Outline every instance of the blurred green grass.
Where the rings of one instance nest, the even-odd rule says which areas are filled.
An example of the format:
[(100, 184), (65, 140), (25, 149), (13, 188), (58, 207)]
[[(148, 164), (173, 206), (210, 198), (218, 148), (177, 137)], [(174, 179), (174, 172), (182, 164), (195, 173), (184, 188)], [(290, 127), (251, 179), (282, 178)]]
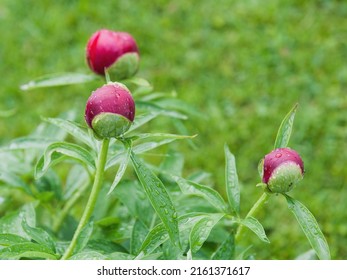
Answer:
[[(44, 74), (71, 71), (89, 72), (85, 62), (85, 45), (90, 35), (99, 28), (129, 31), (137, 39), (141, 54), (141, 69), (138, 75), (149, 79), (158, 91), (177, 91), (179, 98), (193, 105), (205, 115), (205, 119), (192, 118), (187, 123), (190, 132), (199, 134), (195, 141), (199, 148), (191, 152), (189, 145), (178, 146), (186, 155), (186, 170), (203, 169), (212, 173), (216, 188), (222, 191), (224, 184), (224, 163), (223, 146), (226, 142), (235, 155), (242, 187), (242, 213), (246, 212), (261, 193), (254, 187), (258, 180), (257, 165), (260, 158), (271, 150), (280, 121), (295, 103), (300, 102), (290, 146), (299, 151), (305, 162), (306, 173), (304, 181), (292, 192), (292, 196), (304, 202), (315, 215), (328, 240), (334, 259), (347, 259), (347, 192), (346, 188), (347, 90), (347, 1), (256, 0), (232, 1), (223, 0), (217, 1), (156, 0), (152, 1), (20, 1), (2, 0), (0, 4), (1, 41), (0, 46), (0, 111), (17, 110), (11, 117), (0, 117), (0, 144), (16, 137), (26, 135), (34, 129), (40, 121), (40, 116), (54, 116), (75, 106), (81, 112), (80, 121), (83, 122), (83, 109), (88, 95), (99, 83), (21, 92), (19, 85)], [(263, 223), (271, 241), (269, 245), (260, 244), (250, 235), (258, 258), (282, 259), (293, 258), (310, 248), (293, 217), (288, 213), (284, 200), (278, 197), (265, 207), (259, 218)], [(167, 131), (167, 126), (157, 122), (151, 129), (158, 131)]]

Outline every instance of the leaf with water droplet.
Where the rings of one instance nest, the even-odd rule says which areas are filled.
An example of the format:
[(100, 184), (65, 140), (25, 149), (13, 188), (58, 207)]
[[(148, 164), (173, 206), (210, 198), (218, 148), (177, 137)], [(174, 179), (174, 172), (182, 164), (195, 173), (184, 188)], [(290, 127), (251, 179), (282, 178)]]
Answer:
[(90, 250), (82, 252), (76, 254), (69, 258), (69, 260), (102, 260), (109, 259), (107, 256), (99, 252), (95, 251), (88, 251)]
[[(133, 149), (132, 150), (134, 154), (142, 154), (149, 151), (157, 148), (163, 145), (169, 144), (170, 143), (176, 140), (185, 138), (185, 136), (179, 136), (182, 138), (178, 138), (173, 136), (168, 138), (164, 138), (163, 140), (153, 141), (146, 142), (138, 144), (134, 143), (133, 145)], [(118, 153), (114, 156), (109, 158), (106, 165), (106, 170), (115, 165), (120, 163), (125, 152), (126, 151), (121, 151), (123, 152)]]
[(225, 202), (219, 193), (215, 190), (207, 186), (202, 185), (182, 178), (177, 176), (172, 176), (172, 178), (176, 181), (180, 188), (183, 193), (189, 194), (193, 194), (204, 197), (208, 202), (212, 204), (215, 208), (224, 213), (227, 212), (227, 207)]
[(217, 249), (213, 254), (211, 257), (212, 260), (231, 260), (234, 258), (235, 246), (234, 234), (233, 233), (229, 235), (228, 236), (223, 242)]
[[(143, 163), (137, 158), (132, 150), (130, 156), (136, 173), (144, 189), (146, 194), (150, 201), (157, 214), (161, 220), (169, 235), (171, 242), (180, 246), (178, 227), (178, 223), (176, 219), (169, 219), (176, 211), (174, 207), (170, 197), (165, 187), (158, 177)], [(159, 207), (165, 203), (166, 207)]]
[(190, 245), (190, 249), (192, 253), (196, 253), (202, 246), (208, 237), (210, 233), (213, 228), (224, 215), (225, 214), (211, 214), (204, 217), (197, 222), (193, 227), (190, 233), (189, 240)]
[(0, 249), (0, 260), (10, 260), (8, 259), (17, 260), (22, 258), (33, 259), (38, 259), (36, 258), (45, 259), (49, 259), (53, 260), (57, 259), (57, 256), (53, 254), (53, 252), (47, 247), (41, 244), (40, 244), (29, 242), (25, 243), (22, 243), (9, 246), (2, 249)]
[(44, 121), (54, 125), (55, 126), (65, 131), (79, 141), (83, 142), (84, 143), (95, 150), (96, 150), (96, 144), (94, 138), (90, 136), (86, 130), (80, 125), (77, 123), (72, 121), (59, 118), (43, 118)]
[(40, 88), (51, 87), (63, 86), (67, 85), (85, 83), (93, 81), (101, 78), (96, 75), (79, 73), (54, 73), (56, 74), (51, 74), (40, 77), (27, 83), (20, 86), (20, 89), (24, 91)]
[(231, 208), (236, 215), (239, 215), (240, 209), (240, 190), (238, 181), (238, 177), (236, 168), (235, 157), (230, 151), (227, 145), (224, 146), (225, 156), (225, 167), (226, 187), (226, 191), (228, 199), (229, 204)]
[(329, 247), (327, 242), (314, 216), (302, 203), (287, 195), (284, 195), (287, 201), (288, 206), (291, 211), (294, 215), (312, 247), (315, 251), (320, 260), (329, 260), (331, 259)]
[(14, 245), (20, 243), (25, 243), (31, 241), (20, 236), (13, 234), (0, 234), (0, 246), (9, 246)]
[(130, 158), (131, 146), (132, 145), (130, 145), (126, 147), (127, 151), (124, 154), (123, 160), (121, 162), (116, 175), (112, 184), (108, 192), (108, 195), (112, 193), (112, 192), (116, 187), (122, 178), (124, 174), (129, 163)]
[(28, 239), (30, 239), (30, 237), (23, 228), (22, 225), (22, 220), (23, 222), (24, 218), (31, 227), (35, 227), (36, 221), (36, 215), (33, 203), (29, 203), (25, 205), (19, 210), (11, 213), (9, 213), (0, 219), (0, 232), (3, 234), (14, 234), (22, 237)]
[(291, 134), (294, 121), (295, 115), (298, 105), (299, 104), (295, 104), (293, 108), (290, 111), (285, 117), (282, 122), (277, 133), (276, 140), (275, 139), (274, 149), (287, 147)]
[(89, 222), (82, 230), (78, 237), (76, 242), (76, 246), (74, 250), (74, 254), (81, 252), (83, 249), (87, 244), (92, 234), (93, 230), (93, 222)]
[[(139, 259), (143, 255), (150, 254), (152, 252), (169, 239), (168, 233), (165, 229), (164, 225), (161, 223), (154, 227), (148, 234), (146, 238), (142, 244), (139, 255)], [(201, 219), (207, 215), (199, 213), (190, 213), (181, 216), (177, 218), (179, 231), (180, 239), (183, 237), (182, 244), (184, 249), (189, 242), (183, 238), (189, 235), (185, 233), (186, 231), (190, 232), (192, 227)]]
[(137, 255), (140, 251), (141, 246), (146, 237), (148, 233), (148, 229), (141, 221), (141, 220), (136, 219), (132, 231), (132, 233), (130, 243), (130, 253), (134, 255)]
[(23, 219), (22, 224), (22, 226), (25, 231), (30, 237), (30, 238), (38, 243), (46, 246), (51, 249), (54, 254), (56, 252), (56, 248), (55, 243), (52, 237), (44, 230), (40, 228), (32, 227), (28, 225), (25, 219)]
[(238, 222), (242, 224), (248, 228), (256, 234), (259, 238), (259, 239), (263, 241), (263, 242), (270, 243), (269, 239), (267, 237), (264, 229), (260, 222), (255, 218), (251, 216), (239, 221)]
[(84, 164), (92, 169), (95, 169), (95, 161), (96, 157), (87, 150), (79, 145), (65, 142), (56, 142), (48, 146), (45, 151), (43, 156), (40, 158), (35, 167), (35, 178), (37, 179), (43, 176), (49, 167), (65, 159), (65, 157), (71, 158), (79, 162)]
[[(114, 191), (114, 196), (121, 201), (128, 210), (130, 215), (135, 218), (141, 220), (143, 224), (149, 227), (152, 221), (152, 218), (155, 213), (144, 191), (142, 186), (136, 181), (128, 181), (124, 180), (120, 182), (120, 183)], [(128, 198), (131, 197), (131, 199)]]

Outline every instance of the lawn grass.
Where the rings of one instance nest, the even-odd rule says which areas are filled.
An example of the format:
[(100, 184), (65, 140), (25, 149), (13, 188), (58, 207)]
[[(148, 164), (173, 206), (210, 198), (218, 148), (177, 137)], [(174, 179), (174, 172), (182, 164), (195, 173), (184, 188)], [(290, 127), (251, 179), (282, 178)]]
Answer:
[[(224, 189), (224, 163), (223, 146), (226, 142), (235, 155), (242, 187), (242, 212), (245, 213), (261, 193), (254, 186), (259, 182), (257, 167), (259, 159), (271, 150), (280, 121), (295, 103), (299, 105), (290, 146), (298, 151), (304, 159), (306, 172), (305, 178), (291, 194), (307, 205), (315, 215), (330, 245), (333, 259), (347, 259), (346, 163), (347, 117), (347, 63), (347, 3), (343, 1), (296, 1), (292, 0), (198, 1), (174, 0), (96, 2), (92, 1), (17, 1), (3, 0), (0, 4), (1, 41), (0, 46), (0, 111), (16, 109), (11, 117), (0, 117), (0, 143), (4, 143), (15, 137), (26, 135), (34, 129), (40, 121), (40, 116), (54, 116), (72, 107), (78, 107), (81, 113), (79, 121), (83, 122), (83, 109), (87, 98), (96, 85), (92, 83), (84, 85), (20, 92), (19, 85), (44, 74), (71, 71), (89, 72), (85, 62), (85, 45), (91, 33), (101, 28), (128, 31), (137, 39), (141, 54), (141, 68), (138, 75), (149, 79), (158, 91), (176, 91), (179, 98), (191, 104), (204, 114), (205, 118), (192, 117), (186, 124), (190, 133), (200, 135), (194, 140), (198, 148), (192, 151), (189, 145), (176, 146), (182, 152), (189, 155), (186, 159), (186, 170), (203, 169), (211, 173), (215, 188)], [(310, 248), (304, 236), (287, 210), (284, 201), (280, 197), (272, 199), (258, 218), (263, 221), (271, 243), (265, 247), (257, 242), (254, 236), (248, 236), (258, 249), (256, 257), (273, 259), (294, 258)], [(163, 123), (157, 122), (150, 129), (157, 131), (167, 130)]]

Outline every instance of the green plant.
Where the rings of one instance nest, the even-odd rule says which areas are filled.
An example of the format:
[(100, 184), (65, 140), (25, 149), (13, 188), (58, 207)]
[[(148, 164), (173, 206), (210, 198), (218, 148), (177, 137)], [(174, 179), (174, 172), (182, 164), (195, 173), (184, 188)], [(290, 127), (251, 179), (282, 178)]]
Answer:
[[(194, 110), (187, 105), (176, 100), (174, 104), (179, 104), (174, 110), (170, 105), (172, 97), (154, 91), (146, 80), (134, 77), (120, 81), (132, 89), (132, 94), (118, 81), (115, 85), (106, 71), (105, 76), (107, 84), (95, 92), (111, 87), (126, 91), (128, 97), (133, 96), (137, 111), (135, 119), (124, 113), (135, 106), (127, 107), (125, 111), (103, 110), (91, 113), (90, 98), (86, 110), (87, 127), (71, 120), (76, 113), (69, 112), (59, 118), (45, 118), (45, 123), (30, 136), (14, 140), (9, 145), (2, 147), (0, 151), (9, 164), (2, 167), (1, 181), (5, 182), (11, 193), (14, 186), (23, 196), (23, 206), (0, 219), (0, 257), (4, 259), (225, 259), (244, 259), (252, 256), (248, 249), (243, 247), (242, 240), (247, 228), (253, 232), (264, 242), (269, 242), (262, 224), (255, 218), (258, 209), (274, 196), (266, 181), (262, 182), (263, 194), (243, 219), (240, 214), (240, 190), (236, 168), (235, 157), (225, 145), (225, 191), (227, 200), (217, 191), (205, 184), (206, 173), (202, 171), (183, 176), (184, 156), (176, 151), (170, 150), (162, 156), (163, 160), (158, 166), (153, 159), (144, 161), (139, 156), (176, 140), (193, 138), (194, 136), (164, 133), (142, 133), (145, 126), (152, 120), (162, 116), (168, 116), (181, 130), (185, 128), (181, 120), (187, 119), (187, 113)], [(313, 216), (305, 206), (288, 195), (287, 190), (282, 193), (318, 257), (322, 259), (330, 258), (328, 245)], [(73, 84), (101, 78), (97, 76), (74, 73), (41, 78), (24, 85), (22, 89)], [(287, 148), (296, 110), (296, 105), (284, 119), (278, 132), (274, 149)], [(130, 162), (133, 167), (134, 174), (125, 173)], [(72, 165), (67, 171), (62, 162)], [(129, 103), (127, 98), (119, 98), (121, 106), (125, 100)], [(118, 164), (118, 171), (113, 171)]]

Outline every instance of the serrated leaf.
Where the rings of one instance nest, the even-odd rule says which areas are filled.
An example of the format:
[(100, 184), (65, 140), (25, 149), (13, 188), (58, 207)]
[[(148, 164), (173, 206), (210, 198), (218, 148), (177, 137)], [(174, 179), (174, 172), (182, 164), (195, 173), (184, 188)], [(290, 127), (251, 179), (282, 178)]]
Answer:
[(58, 118), (44, 118), (45, 121), (58, 127), (66, 131), (67, 132), (76, 139), (84, 143), (95, 150), (96, 150), (96, 144), (92, 137), (78, 124), (72, 121), (62, 119)]
[(295, 105), (285, 117), (282, 122), (277, 133), (276, 140), (275, 139), (274, 149), (287, 147), (288, 144), (290, 139), (291, 134), (295, 116), (296, 110), (299, 104), (295, 104)]
[(294, 215), (312, 247), (315, 251), (320, 260), (329, 260), (331, 259), (329, 247), (325, 238), (314, 216), (302, 203), (287, 195), (285, 195), (287, 202), (289, 208)]
[(24, 230), (32, 240), (36, 241), (38, 243), (47, 247), (54, 253), (56, 252), (55, 242), (54, 241), (50, 235), (44, 230), (40, 228), (38, 228), (32, 227), (28, 225), (25, 219), (23, 219), (22, 224), (22, 226)]
[(234, 258), (235, 246), (234, 234), (230, 234), (217, 249), (213, 254), (211, 257), (212, 260), (231, 260)]
[(29, 242), (25, 243), (22, 243), (9, 246), (0, 250), (0, 259), (12, 259), (29, 258), (34, 259), (38, 258), (49, 259), (53, 260), (57, 259), (57, 256), (53, 254), (53, 252), (47, 247), (43, 245)]
[(147, 196), (156, 212), (159, 217), (163, 223), (168, 233), (173, 244), (180, 246), (178, 226), (177, 217), (177, 213), (168, 193), (165, 187), (158, 177), (139, 160), (133, 152), (131, 152), (130, 156), (136, 173), (145, 191)]
[(99, 77), (95, 75), (78, 73), (54, 73), (56, 74), (51, 74), (40, 77), (25, 84), (20, 86), (20, 89), (26, 91), (26, 90), (30, 90), (38, 88), (51, 87), (61, 86), (75, 84), (85, 83), (93, 81), (97, 79), (99, 79)]
[(263, 241), (263, 242), (270, 243), (269, 239), (267, 237), (264, 229), (260, 222), (255, 218), (251, 216), (239, 221), (239, 223), (243, 224), (245, 226), (255, 233), (259, 238), (259, 239)]
[(190, 246), (190, 250), (192, 253), (196, 253), (202, 246), (208, 237), (210, 233), (213, 228), (224, 215), (225, 214), (211, 214), (205, 217), (204, 217), (195, 224), (190, 233), (189, 240)]
[(78, 237), (76, 242), (76, 246), (74, 250), (74, 254), (76, 254), (82, 251), (87, 244), (92, 234), (93, 230), (93, 222), (89, 222), (82, 230)]
[(40, 158), (35, 167), (35, 177), (38, 178), (42, 176), (47, 171), (49, 167), (63, 160), (65, 156), (73, 159), (88, 166), (93, 169), (95, 169), (95, 158), (89, 152), (89, 151), (75, 144), (64, 142), (57, 142), (48, 146), (45, 151), (44, 155)]
[(131, 150), (131, 147), (129, 146), (124, 154), (123, 160), (121, 162), (113, 182), (112, 183), (108, 192), (108, 196), (114, 190), (122, 178), (124, 174), (129, 163)]
[(10, 213), (6, 215), (0, 219), (0, 232), (3, 234), (14, 234), (22, 237), (28, 239), (30, 238), (26, 232), (24, 230), (22, 226), (22, 220), (24, 220), (25, 219), (30, 226), (34, 227), (36, 223), (36, 215), (34, 207), (32, 203), (27, 204), (20, 208), (21, 209), (12, 213)]
[(204, 197), (209, 203), (210, 203), (217, 209), (224, 213), (227, 212), (227, 208), (225, 202), (219, 193), (215, 190), (207, 186), (202, 185), (191, 181), (189, 181), (177, 176), (172, 176), (172, 178), (176, 181), (180, 188), (183, 193), (188, 194), (192, 194)]
[(29, 240), (18, 235), (12, 234), (0, 234), (0, 245), (3, 246), (9, 246), (14, 245), (20, 243), (24, 243), (29, 242)]
[(236, 166), (235, 159), (234, 155), (231, 153), (227, 145), (224, 146), (225, 156), (225, 161), (226, 191), (229, 204), (231, 208), (237, 216), (238, 214), (239, 216), (240, 208), (240, 191), (237, 172)]

